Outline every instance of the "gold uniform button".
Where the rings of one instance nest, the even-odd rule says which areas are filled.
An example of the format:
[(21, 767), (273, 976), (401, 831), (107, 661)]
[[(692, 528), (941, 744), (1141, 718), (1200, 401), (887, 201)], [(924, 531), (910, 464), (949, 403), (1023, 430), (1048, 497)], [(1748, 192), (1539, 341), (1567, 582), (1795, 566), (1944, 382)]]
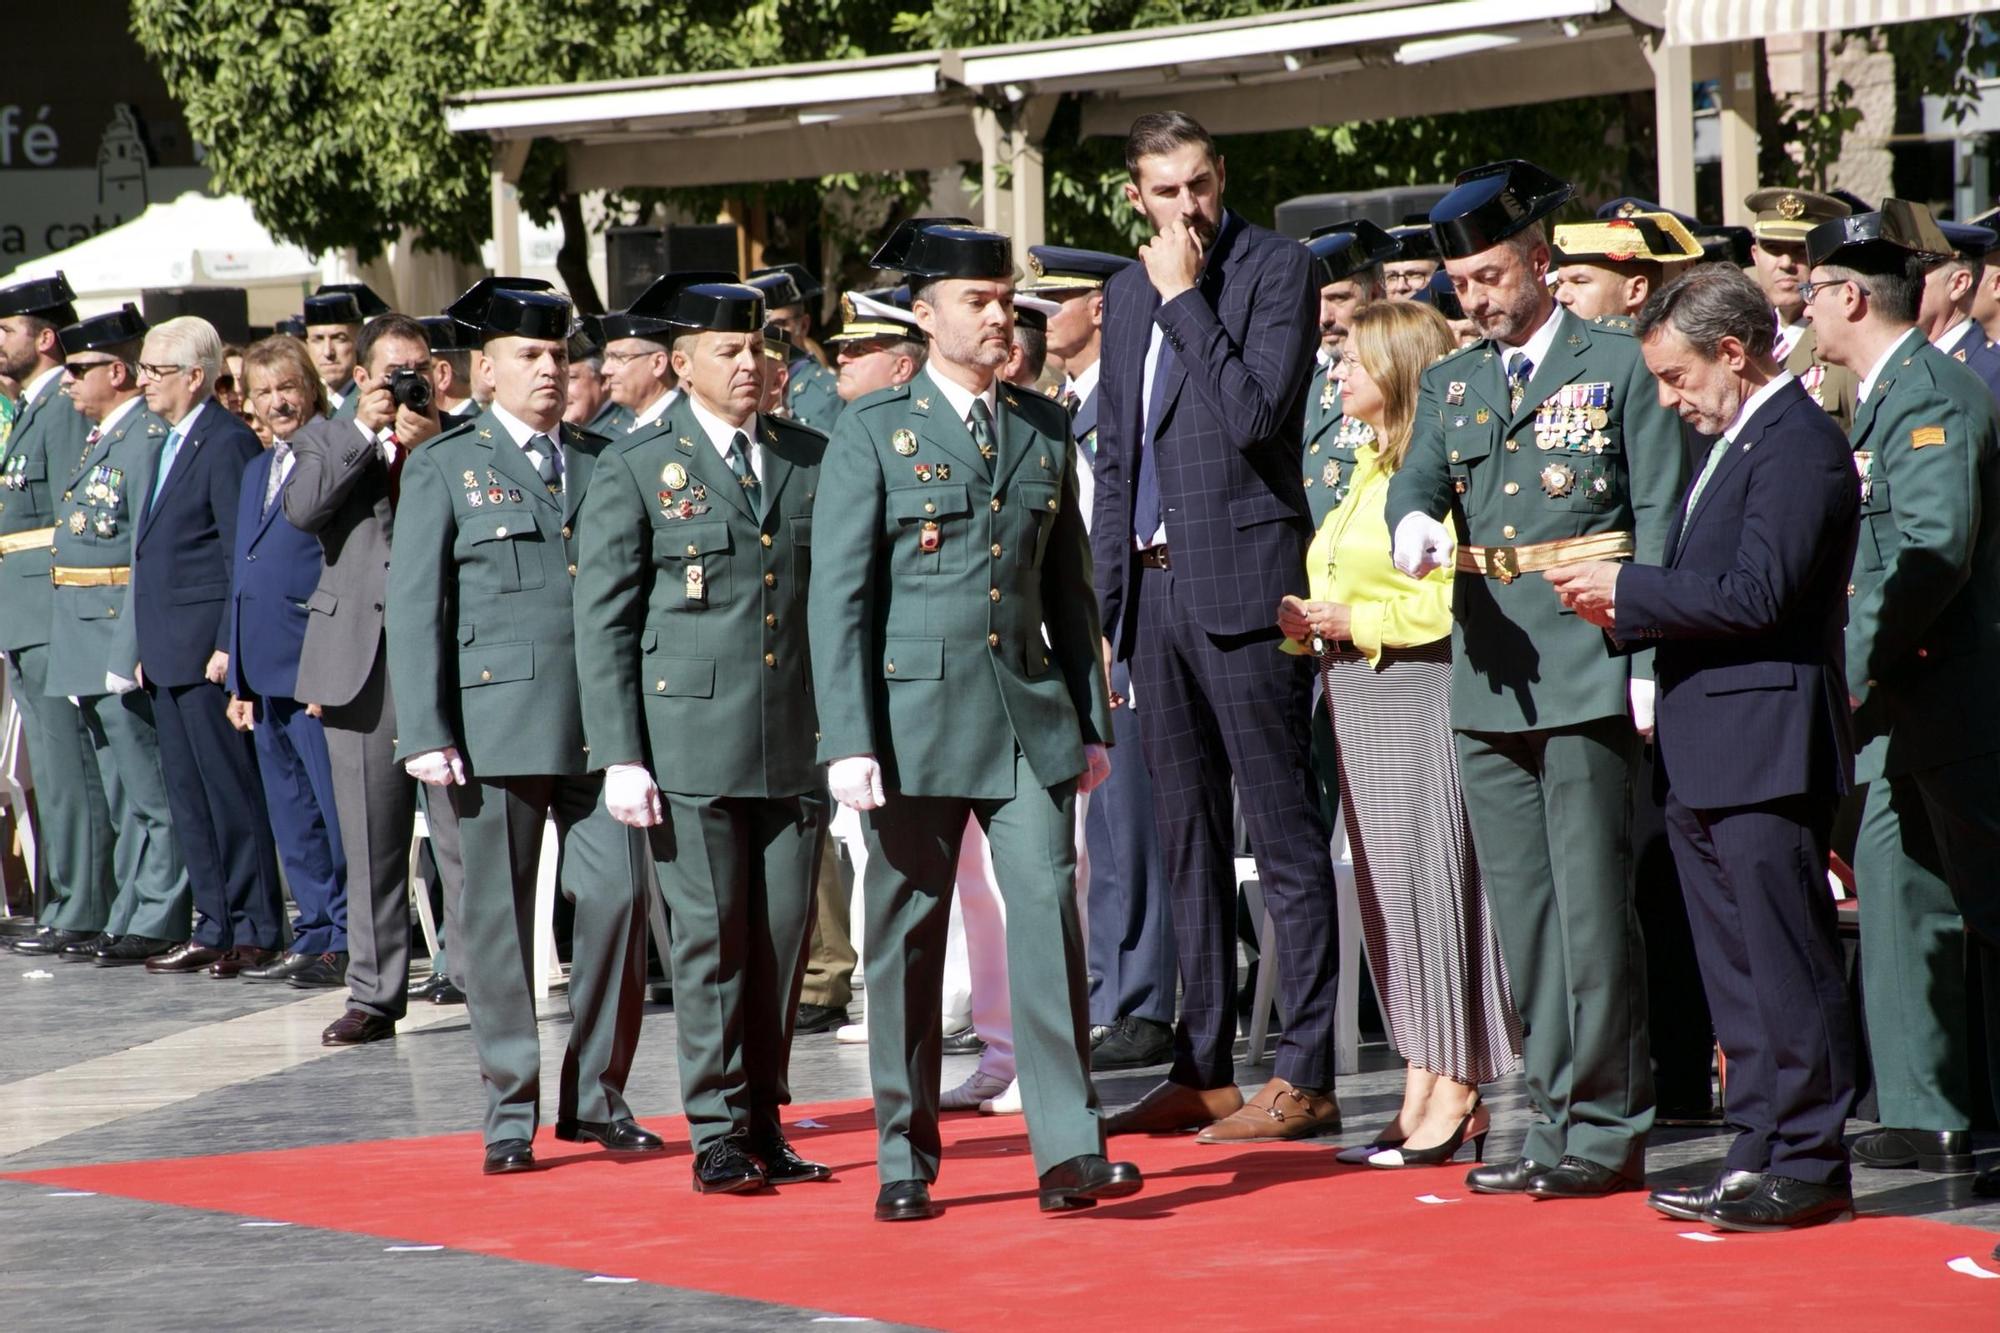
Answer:
[(990, 500), (990, 507), (994, 512), (998, 512), (1001, 508), (1002, 503), (1000, 499), (996, 497)]
[(1514, 452), (1518, 451), (1519, 445), (1517, 440), (1509, 439), (1505, 444), (1506, 451), (1510, 452)]
[(993, 543), (990, 549), (991, 554), (993, 558), (999, 558), (1003, 553), (1002, 545), (998, 543)]
[(767, 613), (764, 618), (764, 622), (767, 628), (775, 628), (777, 624), (777, 619), (774, 614)]
[(773, 668), (777, 665), (777, 660), (774, 654), (767, 652), (764, 656), (764, 663), (768, 668)]
[(1512, 539), (1517, 536), (1515, 526), (1507, 525), (1502, 528), (1502, 536), (1508, 539)]
[(572, 563), (568, 565), (568, 573), (573, 578), (577, 576), (578, 568), (576, 564)]
[(989, 647), (998, 648), (1000, 640), (997, 633), (989, 633), (987, 640)]
[(773, 544), (773, 540), (772, 535), (768, 534), (760, 534), (760, 542), (763, 547), (770, 548)]
[(991, 589), (989, 594), (991, 602), (998, 603), (1001, 599), (1002, 595), (999, 589), (996, 587)]
[(1309, 447), (1309, 453), (1313, 454), (1317, 454), (1320, 452), (1321, 448), (1320, 444), (1315, 443)]
[(694, 556), (698, 554), (698, 549), (696, 545), (692, 544), (688, 544), (685, 549), (687, 556)]
[(1849, 598), (1857, 595), (1856, 585), (1849, 583), (1846, 589), (1846, 593)]
[(656, 692), (664, 692), (666, 687), (666, 683), (664, 679), (656, 680), (655, 688)]
[(897, 670), (894, 660), (890, 660), (886, 665), (886, 674), (895, 674)]
[(1054, 499), (1047, 500), (1047, 507), (1049, 510), (1054, 511), (1058, 509), (1058, 501)]
[(764, 582), (767, 587), (775, 587), (777, 581), (775, 573), (767, 572), (764, 576)]
[(565, 539), (569, 539), (572, 535), (572, 530), (570, 526), (566, 525), (562, 529), (562, 537)]
[(935, 513), (936, 509), (935, 504), (927, 501), (924, 505), (924, 511), (927, 513)]
[(1508, 481), (1503, 487), (1504, 493), (1510, 496), (1517, 494), (1521, 488), (1517, 482)]
[(482, 670), (481, 675), (482, 681), (490, 681), (492, 678), (492, 674), (490, 670)]
[(1454, 462), (1460, 461), (1460, 454), (1458, 450), (1452, 450), (1449, 454), (1449, 461)]
[(505, 537), (509, 531), (505, 525), (497, 526), (495, 532), (496, 537)]

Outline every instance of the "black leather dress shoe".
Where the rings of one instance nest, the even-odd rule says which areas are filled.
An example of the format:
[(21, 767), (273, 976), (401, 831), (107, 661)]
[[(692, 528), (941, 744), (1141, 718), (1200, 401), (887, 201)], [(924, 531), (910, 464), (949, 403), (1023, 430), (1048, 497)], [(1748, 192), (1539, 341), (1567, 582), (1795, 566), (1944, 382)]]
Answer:
[(2000, 1164), (1996, 1164), (1980, 1172), (1971, 1183), (1970, 1188), (1972, 1194), (1978, 1197), (1992, 1199), (2000, 1199)]
[(1687, 1221), (1701, 1221), (1709, 1209), (1721, 1201), (1745, 1198), (1757, 1188), (1763, 1178), (1761, 1173), (1738, 1170), (1719, 1173), (1707, 1182), (1699, 1185), (1653, 1190), (1647, 1198), (1648, 1206), (1670, 1217)]
[(1734, 1231), (1753, 1232), (1783, 1231), (1826, 1222), (1853, 1218), (1853, 1196), (1849, 1184), (1823, 1184), (1766, 1174), (1754, 1192), (1742, 1198), (1718, 1201), (1702, 1218), (1712, 1226)]
[(45, 926), (28, 935), (14, 938), (9, 943), (15, 952), (32, 956), (47, 956), (57, 954), (65, 947), (91, 938), (98, 932), (64, 930)]
[(1172, 1057), (1172, 1029), (1170, 1025), (1134, 1016), (1127, 1016), (1119, 1019), (1101, 1042), (1096, 1045), (1091, 1054), (1090, 1067), (1094, 1072), (1146, 1067), (1166, 1062)]
[(237, 975), (240, 980), (253, 983), (283, 983), (295, 972), (312, 962), (316, 956), (286, 951), (260, 965), (240, 969)]
[(463, 1005), (467, 1003), (467, 993), (447, 976), (431, 990), (429, 1001), (435, 1005)]
[(533, 1171), (536, 1166), (531, 1144), (527, 1139), (505, 1139), (485, 1146), (483, 1173), (489, 1175)]
[(726, 1137), (714, 1143), (697, 1157), (693, 1167), (693, 1188), (698, 1193), (705, 1194), (753, 1191), (761, 1188), (767, 1183), (763, 1167), (747, 1153), (742, 1141), (735, 1137)]
[(177, 947), (177, 942), (135, 935), (126, 935), (106, 944), (95, 955), (96, 966), (109, 967), (141, 965)]
[(593, 1141), (613, 1152), (648, 1153), (665, 1150), (665, 1141), (628, 1118), (609, 1122), (558, 1121), (553, 1134), (560, 1141)]
[(395, 1036), (395, 1021), (387, 1017), (371, 1014), (358, 1009), (349, 1008), (322, 1032), (322, 1044), (328, 1046), (355, 1046)]
[(247, 968), (263, 966), (279, 956), (278, 950), (245, 946), (228, 950), (207, 968), (210, 976), (217, 979), (234, 979)]
[(880, 1188), (874, 1208), (874, 1216), (876, 1221), (895, 1222), (931, 1219), (939, 1214), (932, 1202), (927, 1181), (914, 1179), (885, 1182)]
[(286, 980), (288, 986), (298, 989), (336, 989), (345, 985), (349, 961), (348, 952), (325, 952), (311, 957), (304, 965), (290, 973)]
[(411, 1001), (428, 1000), (439, 985), (449, 979), (446, 973), (435, 972), (409, 986), (408, 997)]
[(193, 941), (185, 941), (143, 961), (147, 972), (156, 975), (175, 975), (192, 973), (204, 970), (223, 956), (226, 951), (223, 947), (203, 945)]
[(816, 1182), (830, 1179), (833, 1171), (827, 1166), (804, 1159), (796, 1152), (781, 1133), (775, 1131), (752, 1136), (748, 1150), (764, 1167), (767, 1183), (776, 1186)]
[(1530, 1177), (1526, 1185), (1526, 1193), (1537, 1199), (1593, 1198), (1643, 1188), (1643, 1182), (1615, 1170), (1581, 1158), (1565, 1155), (1558, 1164)]
[(1466, 1176), (1466, 1186), (1477, 1192), (1489, 1194), (1508, 1194), (1525, 1192), (1530, 1178), (1549, 1169), (1546, 1165), (1524, 1157), (1508, 1162), (1487, 1164), (1473, 1168)]
[(1926, 1131), (1884, 1128), (1858, 1136), (1849, 1147), (1853, 1165), (1879, 1169), (1915, 1169), (1942, 1174), (1965, 1174), (1975, 1169), (1968, 1133), (1964, 1131)]
[(970, 1026), (957, 1032), (948, 1034), (942, 1038), (941, 1050), (944, 1055), (979, 1055), (985, 1051), (985, 1043)]
[(1139, 1168), (1130, 1162), (1111, 1162), (1099, 1155), (1087, 1154), (1068, 1159), (1042, 1174), (1038, 1182), (1040, 1211), (1061, 1212), (1090, 1207), (1100, 1200), (1125, 1197), (1141, 1191), (1143, 1181)]
[(102, 932), (58, 949), (57, 956), (61, 961), (94, 963), (102, 950), (115, 943), (118, 937)]
[(796, 1008), (794, 1035), (809, 1035), (832, 1031), (851, 1021), (848, 1010), (844, 1007), (801, 1003)]

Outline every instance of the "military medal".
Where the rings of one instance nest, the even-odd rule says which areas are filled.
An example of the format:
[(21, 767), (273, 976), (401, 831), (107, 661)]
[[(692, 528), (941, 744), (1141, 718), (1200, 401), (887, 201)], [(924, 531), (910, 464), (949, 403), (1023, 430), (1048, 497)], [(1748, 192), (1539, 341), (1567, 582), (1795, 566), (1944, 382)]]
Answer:
[(1448, 385), (1446, 401), (1447, 405), (1458, 406), (1463, 404), (1466, 390), (1466, 383), (1452, 380)]
[(661, 482), (669, 491), (676, 491), (687, 487), (689, 478), (684, 466), (677, 461), (666, 463), (661, 472)]
[(1339, 478), (1339, 469), (1337, 461), (1329, 459), (1322, 468), (1321, 479), (1322, 485), (1331, 488), (1337, 486)]
[(1490, 419), (1490, 413), (1488, 409), (1482, 408), (1475, 410), (1474, 419), (1475, 424), (1482, 425), (1487, 424)]
[(95, 520), (93, 525), (95, 533), (100, 539), (109, 539), (116, 535), (116, 524), (108, 515), (99, 515)]
[(1552, 498), (1559, 498), (1568, 494), (1572, 489), (1576, 480), (1576, 475), (1570, 467), (1560, 462), (1553, 462), (1544, 468), (1540, 474), (1540, 483), (1546, 494)]
[(1872, 451), (1855, 451), (1854, 460), (1860, 483), (1860, 498), (1864, 504), (1871, 501), (1873, 488), (1872, 465)]
[(463, 471), (462, 476), (464, 486), (469, 489), (477, 487), (477, 482), (474, 470), (467, 469)]
[(483, 502), (483, 496), (476, 490), (470, 490), (466, 492), (466, 500), (471, 507), (480, 507)]
[(704, 484), (696, 482), (689, 489), (690, 500), (697, 502), (705, 501), (707, 497), (707, 492)]
[(699, 564), (690, 564), (686, 569), (684, 583), (685, 598), (688, 602), (696, 604), (706, 604), (707, 594), (704, 568)]
[(487, 501), (495, 505), (502, 503), (506, 497), (506, 493), (501, 487), (494, 485), (487, 490)]
[(86, 518), (81, 509), (71, 513), (68, 523), (70, 531), (73, 535), (81, 535), (85, 532)]
[(1337, 392), (1337, 387), (1330, 374), (1324, 384), (1319, 401), (1319, 409), (1330, 411), (1334, 404)]
[(915, 434), (906, 428), (899, 429), (893, 433), (891, 443), (895, 452), (906, 457), (916, 454), (918, 445)]
[(914, 465), (915, 475), (919, 481), (928, 483), (932, 480), (933, 472), (930, 464), (919, 463)]
[(521, 490), (509, 488), (507, 494), (509, 502), (517, 504), (522, 502), (523, 498)]
[(938, 523), (926, 520), (922, 525), (920, 531), (920, 550), (925, 553), (938, 553), (941, 542), (941, 533)]
[(941, 482), (948, 481), (950, 476), (950, 464), (940, 463), (934, 467), (934, 474), (937, 480)]
[(1608, 480), (1602, 476), (1598, 476), (1592, 480), (1591, 489), (1594, 494), (1602, 495), (1608, 491)]

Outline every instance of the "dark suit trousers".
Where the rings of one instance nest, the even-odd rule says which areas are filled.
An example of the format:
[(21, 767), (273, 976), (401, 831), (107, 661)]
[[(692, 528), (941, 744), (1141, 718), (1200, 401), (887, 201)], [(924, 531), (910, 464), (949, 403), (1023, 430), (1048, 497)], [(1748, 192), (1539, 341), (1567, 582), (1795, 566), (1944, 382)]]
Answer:
[[(409, 899), (410, 853), (419, 786), (393, 757), (396, 721), (383, 652), (378, 648), (375, 664), (363, 689), (350, 704), (324, 708), (323, 722), (347, 873), (347, 905), (349, 1006), (380, 1017), (400, 1020), (407, 1011), (411, 925)], [(426, 799), (427, 824), (444, 896), (446, 922), (455, 923), (463, 876), (455, 811), (449, 799)]]
[(1836, 799), (1832, 795), (1791, 797), (1751, 807), (1693, 810), (1669, 795), (1666, 814), (1717, 1037), (1728, 1061), (1727, 1117), (1740, 1131), (1726, 1158), (1727, 1169), (1768, 1173), (1818, 1183), (1845, 1183), (1849, 1162), (1841, 1136), (1855, 1096), (1856, 1048), (1834, 906), (1824, 872)]
[(1285, 1022), (1272, 1072), (1297, 1086), (1330, 1090), (1335, 1078), (1336, 892), (1326, 827), (1309, 758), (1310, 663), (1279, 651), (1275, 635), (1217, 638), (1202, 628), (1177, 592), (1174, 570), (1142, 572), (1132, 674), (1171, 904), (1182, 982), (1182, 1009), (1170, 1079), (1203, 1090), (1233, 1083), (1236, 900), (1230, 782), (1233, 775), (1265, 899), (1277, 928), (1278, 991)]
[(146, 686), (153, 699), (162, 770), (178, 842), (189, 873), (195, 908), (194, 942), (205, 946), (275, 948), (282, 943), (283, 907), (270, 822), (250, 737), (234, 730), (226, 718), (227, 695), (222, 687), (205, 681), (185, 686)]
[[(1154, 819), (1152, 782), (1143, 758), (1140, 720), (1132, 707), (1120, 705), (1112, 714), (1116, 750), (1111, 775), (1091, 794), (1084, 822), (1089, 861), (1087, 926), (1089, 939), (1090, 1020), (1093, 1025), (1109, 1025), (1126, 1016), (1173, 1023), (1178, 973), (1162, 857)], [(1129, 667), (1121, 662), (1113, 667), (1111, 689), (1118, 694), (1130, 693)]]
[(1712, 1068), (1715, 1038), (1685, 899), (1662, 806), (1665, 780), (1649, 755), (1636, 766), (1632, 832), (1635, 904), (1645, 943), (1649, 1014), (1675, 1014), (1674, 1022), (1653, 1025), (1649, 1036), (1660, 1116), (1706, 1115), (1715, 1104)]
[(44, 693), (49, 647), (36, 645), (12, 650), (8, 656), (9, 689), (21, 711), (26, 748), (33, 776), (38, 821), (37, 894), (39, 924), (59, 929), (92, 932), (102, 930), (107, 923), (117, 888), (112, 871), (113, 824), (87, 728), (78, 708), (65, 698)]
[(293, 923), (292, 951), (309, 955), (348, 951), (345, 869), (328, 753), (321, 722), (294, 699), (265, 697), (260, 701), (252, 735), (258, 769), (287, 886), (298, 914)]

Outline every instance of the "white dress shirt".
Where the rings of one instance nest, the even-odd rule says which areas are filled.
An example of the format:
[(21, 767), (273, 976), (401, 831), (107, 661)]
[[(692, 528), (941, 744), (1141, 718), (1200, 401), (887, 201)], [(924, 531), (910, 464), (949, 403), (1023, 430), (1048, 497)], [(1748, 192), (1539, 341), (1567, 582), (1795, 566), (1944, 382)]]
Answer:
[[(538, 471), (544, 458), (541, 451), (528, 445), (530, 439), (540, 436), (554, 442), (561, 427), (560, 421), (550, 432), (539, 431), (520, 420), (496, 402), (491, 407), (494, 416)], [(558, 458), (558, 489), (566, 493), (568, 473), (567, 461)]]
[(997, 390), (994, 383), (990, 383), (982, 393), (975, 394), (942, 372), (931, 377), (950, 405), (961, 423), (969, 429), (971, 409), (975, 398), (986, 403), (989, 419), (993, 424), (996, 447), (999, 428), (997, 409)]
[(668, 390), (636, 416), (635, 421), (628, 431), (630, 433), (655, 425), (681, 394), (681, 389), (677, 386)]
[(750, 466), (761, 485), (765, 477), (763, 449), (758, 440), (758, 423), (756, 414), (751, 414), (742, 426), (736, 426), (708, 411), (698, 398), (690, 394), (687, 398), (691, 411), (723, 462), (728, 467), (734, 437), (740, 432), (747, 440)]

